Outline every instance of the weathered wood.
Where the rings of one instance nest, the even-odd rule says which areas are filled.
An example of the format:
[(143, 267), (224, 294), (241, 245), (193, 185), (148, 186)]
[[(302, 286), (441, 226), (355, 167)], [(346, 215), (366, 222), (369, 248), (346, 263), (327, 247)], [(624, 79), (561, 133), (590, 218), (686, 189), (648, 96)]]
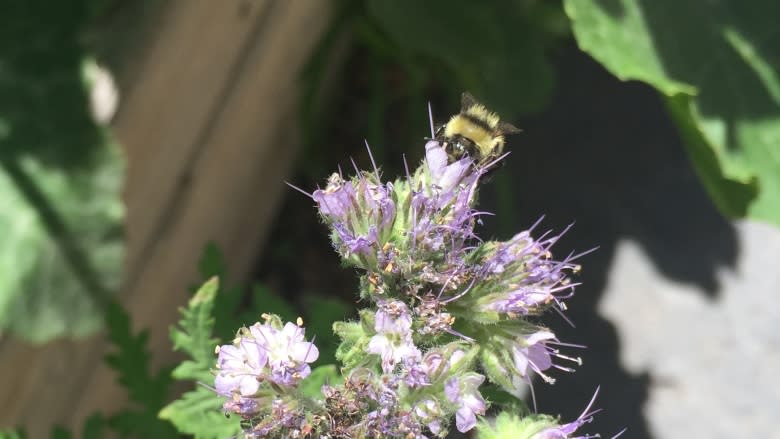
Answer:
[[(168, 2), (136, 75), (137, 81), (125, 90), (115, 122), (116, 133), (126, 150), (129, 163), (126, 191), (128, 252), (127, 277), (121, 298), (133, 317), (134, 328), (151, 328), (150, 344), (156, 367), (174, 360), (167, 329), (177, 318), (177, 308), (186, 302), (187, 288), (197, 281), (197, 261), (206, 242), (214, 240), (225, 253), (232, 280), (242, 280), (252, 268), (283, 190), (283, 180), (296, 152), (295, 124), (298, 96), (298, 73), (328, 21), (329, 3), (323, 2), (181, 0)], [(101, 335), (80, 342), (59, 341), (38, 349), (11, 341), (0, 345), (1, 426), (26, 425), (31, 438), (47, 437), (50, 426), (56, 422), (72, 427), (80, 426), (86, 416), (97, 410), (109, 414), (126, 404), (125, 394), (114, 382), (115, 375), (102, 364), (107, 347)]]

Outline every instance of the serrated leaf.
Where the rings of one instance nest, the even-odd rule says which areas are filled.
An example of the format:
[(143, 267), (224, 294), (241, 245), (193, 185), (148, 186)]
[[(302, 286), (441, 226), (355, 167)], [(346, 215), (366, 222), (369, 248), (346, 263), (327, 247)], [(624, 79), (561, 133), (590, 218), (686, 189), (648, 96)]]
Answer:
[[(127, 392), (129, 399), (142, 408), (137, 410), (126, 409), (110, 417), (106, 423), (122, 437), (154, 437), (160, 439), (176, 437), (175, 432), (170, 424), (157, 418), (156, 414), (166, 402), (172, 381), (170, 368), (164, 368), (152, 374), (148, 346), (148, 331), (140, 331), (137, 335), (133, 334), (129, 315), (117, 302), (111, 302), (107, 308), (108, 336), (115, 350), (106, 356), (106, 361), (118, 374), (117, 380)], [(99, 437), (105, 421), (97, 415), (89, 418), (85, 426), (84, 438)]]
[(323, 397), (321, 389), (324, 384), (335, 385), (340, 384), (343, 380), (337, 366), (332, 364), (328, 364), (313, 369), (310, 375), (300, 383), (298, 389), (305, 396), (314, 399), (322, 399)]
[(147, 347), (148, 337), (148, 331), (141, 331), (137, 335), (133, 334), (129, 314), (117, 303), (112, 301), (107, 308), (108, 336), (115, 350), (106, 356), (106, 361), (118, 374), (117, 380), (126, 390), (130, 399), (135, 402), (156, 412), (164, 403), (168, 394), (171, 382), (169, 369), (164, 369), (155, 374), (151, 373), (150, 354)]
[(127, 438), (129, 437), (141, 439), (149, 438), (162, 439), (175, 439), (179, 437), (173, 425), (166, 420), (157, 417), (157, 411), (151, 411), (145, 406), (143, 410), (124, 410), (111, 417), (108, 422), (112, 430), (118, 432), (121, 438)]
[(224, 398), (205, 388), (199, 387), (194, 390), (186, 393), (178, 400), (165, 407), (159, 414), (160, 418), (168, 420), (182, 433), (191, 434), (197, 439), (223, 439), (238, 436), (241, 431), (238, 417), (226, 418), (222, 409)]
[(735, 0), (716, 2), (696, 1), (692, 2), (625, 0), (607, 2), (594, 0), (565, 0), (565, 9), (572, 22), (575, 35), (580, 46), (619, 78), (641, 80), (655, 87), (667, 97), (673, 116), (681, 128), (690, 157), (712, 199), (725, 214), (732, 216), (748, 216), (780, 225), (780, 59), (780, 35), (776, 31), (776, 17), (780, 15), (780, 3), (769, 0), (743, 2)]
[(180, 309), (182, 317), (179, 323), (179, 327), (171, 327), (170, 336), (174, 345), (174, 349), (183, 351), (190, 355), (193, 361), (187, 361), (174, 370), (176, 379), (208, 380), (207, 375), (215, 360), (214, 349), (218, 342), (212, 335), (214, 320), (211, 314), (219, 285), (217, 278), (212, 278), (204, 284), (190, 300), (188, 306)]

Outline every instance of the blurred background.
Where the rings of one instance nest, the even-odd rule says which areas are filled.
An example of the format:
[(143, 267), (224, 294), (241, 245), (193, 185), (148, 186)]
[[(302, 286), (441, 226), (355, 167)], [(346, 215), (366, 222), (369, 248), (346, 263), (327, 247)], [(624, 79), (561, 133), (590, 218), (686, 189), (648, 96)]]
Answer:
[[(172, 351), (167, 332), (196, 284), (215, 273), (237, 293), (229, 328), (276, 305), (316, 321), (318, 312), (343, 319), (355, 311), (356, 274), (341, 267), (310, 199), (284, 185), (285, 181), (311, 191), (338, 168), (367, 167), (366, 140), (387, 179), (422, 160), (430, 102), (436, 124), (458, 111), (460, 92), (467, 90), (524, 131), (508, 140), (509, 157), (480, 195), (481, 209), (496, 213), (479, 228), (484, 238), (507, 239), (545, 215), (541, 228), (557, 230), (575, 224), (557, 246), (557, 255), (599, 247), (583, 259), (582, 285), (568, 305), (574, 329), (554, 313), (544, 319), (563, 341), (586, 345), (578, 372), (535, 386), (539, 411), (575, 419), (600, 385), (597, 407), (603, 408), (587, 431), (609, 436), (627, 426), (629, 438), (780, 437), (775, 426), (780, 400), (772, 375), (780, 368), (780, 307), (775, 300), (780, 285), (780, 69), (780, 4), (771, 1), (573, 0), (498, 0), (489, 2), (386, 0), (285, 1), (281, 0), (77, 0), (62, 2), (1, 0), (0, 17), (0, 428), (24, 427), (31, 438), (88, 430), (90, 415), (98, 412), (111, 419), (112, 430), (131, 437), (163, 437), (164, 426), (136, 429), (183, 389), (174, 386), (158, 395), (126, 394), (116, 379), (125, 360), (148, 371), (148, 378), (119, 374), (121, 382), (152, 383), (182, 357)], [(131, 359), (103, 361), (124, 339), (117, 328), (144, 333)], [(125, 314), (109, 311), (116, 298)]]

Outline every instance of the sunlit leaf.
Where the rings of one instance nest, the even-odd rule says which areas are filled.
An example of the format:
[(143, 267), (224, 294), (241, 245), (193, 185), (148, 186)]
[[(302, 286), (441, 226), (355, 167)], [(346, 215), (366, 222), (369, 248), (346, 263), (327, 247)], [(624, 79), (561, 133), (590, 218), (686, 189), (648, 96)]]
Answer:
[(717, 2), (656, 0), (565, 0), (565, 9), (573, 23), (573, 29), (579, 45), (619, 78), (626, 80), (641, 80), (653, 86), (666, 96), (672, 115), (679, 125), (693, 164), (714, 201), (726, 215), (748, 216), (780, 224), (780, 62), (780, 33), (776, 32), (776, 17), (780, 16), (780, 3), (769, 0), (746, 2), (735, 0)]
[(229, 418), (225, 417), (222, 405), (225, 399), (219, 396), (210, 390), (199, 386), (194, 390), (186, 393), (179, 399), (168, 405), (158, 415), (163, 419), (169, 420), (182, 433), (193, 435), (197, 439), (224, 439), (234, 437), (240, 437), (240, 419), (236, 416)]
[(119, 287), (123, 254), (121, 226), (123, 207), (119, 197), (123, 174), (123, 160), (117, 148), (105, 146), (100, 151), (100, 159), (91, 168), (67, 170), (47, 166), (32, 156), (17, 156), (0, 161), (0, 256), (0, 266), (4, 275), (0, 278), (0, 327), (30, 341), (41, 342), (57, 336), (84, 336), (96, 330), (103, 322), (102, 307), (110, 294)]

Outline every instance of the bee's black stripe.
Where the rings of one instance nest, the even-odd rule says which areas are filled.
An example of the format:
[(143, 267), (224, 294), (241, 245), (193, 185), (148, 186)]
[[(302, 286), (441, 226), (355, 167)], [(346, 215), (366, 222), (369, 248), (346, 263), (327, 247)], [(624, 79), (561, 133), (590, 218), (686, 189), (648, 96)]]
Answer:
[(477, 118), (469, 114), (465, 113), (461, 113), (460, 116), (466, 119), (473, 124), (478, 126), (488, 132), (493, 132), (493, 130), (490, 126), (485, 120)]

